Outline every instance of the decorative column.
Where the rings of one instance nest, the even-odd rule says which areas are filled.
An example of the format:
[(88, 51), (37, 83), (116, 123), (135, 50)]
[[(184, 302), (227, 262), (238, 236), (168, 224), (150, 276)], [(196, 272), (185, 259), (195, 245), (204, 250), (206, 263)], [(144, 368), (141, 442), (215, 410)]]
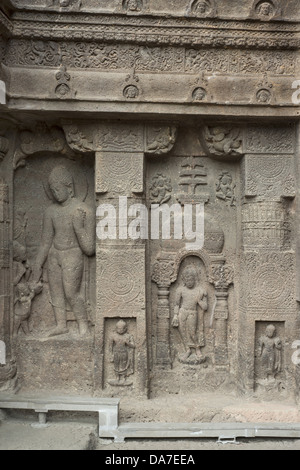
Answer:
[[(239, 377), (242, 385), (251, 392), (261, 385), (258, 381), (261, 362), (258, 350), (259, 339), (269, 325), (275, 328), (276, 334), (291, 344), (296, 339), (295, 334), (297, 319), (296, 288), (295, 281), (295, 263), (296, 259), (294, 249), (297, 236), (297, 227), (290, 222), (295, 209), (293, 200), (296, 194), (294, 153), (295, 149), (295, 128), (293, 124), (285, 125), (250, 125), (245, 129), (244, 140), (245, 155), (242, 164), (242, 176), (243, 204), (240, 210), (242, 227), (242, 239), (240, 273), (241, 282), (239, 316)], [(283, 368), (276, 376), (274, 388), (284, 385), (287, 390), (293, 390), (293, 379), (290, 373), (292, 369), (290, 349), (283, 342)]]
[(232, 266), (226, 266), (224, 258), (219, 260), (214, 260), (209, 280), (215, 287), (215, 304), (213, 312), (214, 316), (214, 329), (215, 333), (214, 354), (215, 366), (218, 368), (228, 367), (229, 363), (228, 358), (228, 341), (227, 337), (228, 321), (228, 317), (229, 313), (228, 308), (228, 290), (233, 281), (234, 272)]
[[(1, 346), (0, 377), (0, 391), (9, 390), (15, 388), (16, 371), (16, 364), (12, 357), (11, 344), (11, 330), (12, 326), (11, 311), (12, 304), (11, 299), (11, 245), (10, 241), (11, 231), (11, 221), (10, 198), (9, 187), (3, 176), (0, 176), (0, 336)], [(0, 161), (4, 160), (9, 150), (9, 141), (4, 135), (0, 135)], [(1, 174), (6, 173), (2, 163)]]
[(156, 344), (156, 356), (155, 361), (157, 365), (168, 367), (172, 367), (172, 364), (170, 352), (170, 311), (169, 296), (171, 283), (175, 281), (175, 267), (174, 254), (161, 253), (158, 259), (153, 266), (152, 275), (152, 280), (156, 283), (158, 290), (157, 311), (156, 315), (157, 321), (157, 328), (156, 335), (157, 339)]
[[(146, 327), (146, 246), (148, 218), (145, 213), (145, 153), (157, 155), (167, 153), (174, 145), (176, 132), (173, 127), (154, 126), (132, 123), (83, 123), (67, 122), (64, 126), (67, 141), (72, 149), (79, 152), (95, 152), (96, 157), (95, 178), (98, 236), (105, 223), (110, 234), (97, 239), (96, 250), (96, 296), (95, 353), (95, 393), (121, 396), (125, 394), (148, 395), (148, 341)], [(117, 344), (126, 344), (123, 348), (123, 353), (128, 355), (128, 364), (121, 364)], [(136, 217), (140, 218), (140, 233), (136, 228)]]
[(9, 296), (10, 288), (10, 262), (9, 239), (10, 234), (9, 231), (10, 226), (9, 209), (9, 196), (8, 187), (4, 180), (0, 178), (0, 313), (1, 317), (0, 322), (0, 338), (7, 345), (9, 344), (10, 330), (10, 294)]

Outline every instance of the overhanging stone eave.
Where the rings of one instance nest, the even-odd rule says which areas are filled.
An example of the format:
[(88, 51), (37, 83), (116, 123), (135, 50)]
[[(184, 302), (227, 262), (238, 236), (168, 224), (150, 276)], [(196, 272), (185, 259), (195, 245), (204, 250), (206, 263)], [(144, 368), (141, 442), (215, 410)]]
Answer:
[(266, 106), (245, 105), (203, 104), (198, 106), (184, 103), (167, 103), (163, 104), (150, 102), (146, 103), (100, 102), (82, 101), (44, 101), (31, 99), (17, 98), (11, 98), (8, 103), (7, 109), (12, 115), (16, 115), (24, 113), (32, 113), (36, 115), (44, 115), (51, 119), (51, 116), (64, 118), (70, 115), (74, 116), (74, 111), (79, 118), (98, 118), (100, 117), (112, 119), (114, 118), (147, 119), (155, 118), (174, 119), (179, 122), (186, 122), (187, 119), (191, 120), (205, 118), (221, 121), (225, 119), (237, 119), (247, 121), (258, 118), (261, 120), (281, 120), (286, 118), (297, 121), (300, 117), (300, 108), (295, 106)]

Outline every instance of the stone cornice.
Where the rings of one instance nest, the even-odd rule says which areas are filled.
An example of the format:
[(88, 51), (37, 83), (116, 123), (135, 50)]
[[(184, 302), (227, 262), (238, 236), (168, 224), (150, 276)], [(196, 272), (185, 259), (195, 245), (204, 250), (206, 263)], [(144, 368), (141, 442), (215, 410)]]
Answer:
[(72, 13), (61, 13), (50, 11), (46, 12), (30, 10), (32, 11), (15, 11), (13, 15), (15, 20), (26, 20), (31, 21), (35, 20), (40, 21), (60, 23), (89, 23), (110, 24), (159, 26), (163, 28), (167, 26), (196, 27), (202, 26), (210, 28), (215, 28), (217, 24), (221, 29), (251, 29), (259, 31), (300, 30), (299, 22), (295, 21), (281, 21), (265, 22), (254, 20), (245, 19), (241, 20), (233, 19), (233, 20), (218, 18), (197, 18), (193, 17), (189, 18), (173, 15), (156, 15), (152, 14), (145, 15), (131, 16), (118, 13), (86, 13), (82, 12)]
[(300, 47), (300, 28), (297, 23), (248, 21), (225, 21), (218, 19), (214, 20), (158, 16), (129, 16), (117, 14), (86, 14), (82, 13), (72, 14), (43, 13), (30, 11), (32, 12), (16, 12), (13, 16), (13, 37), (47, 40), (73, 40), (115, 42), (122, 43), (134, 43), (152, 45), (179, 45), (201, 47), (228, 47), (270, 49), (296, 49)]

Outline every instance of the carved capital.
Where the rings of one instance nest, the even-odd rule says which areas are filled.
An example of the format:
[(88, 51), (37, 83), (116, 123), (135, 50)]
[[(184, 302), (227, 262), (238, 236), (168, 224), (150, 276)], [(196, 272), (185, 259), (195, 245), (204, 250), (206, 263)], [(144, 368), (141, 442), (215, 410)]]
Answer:
[(159, 288), (166, 288), (170, 287), (171, 283), (175, 281), (176, 277), (175, 270), (175, 261), (170, 260), (160, 259), (154, 263), (152, 270), (152, 280), (157, 284)]
[(295, 135), (295, 127), (293, 123), (292, 124), (288, 123), (287, 125), (270, 125), (266, 126), (258, 125), (249, 125), (247, 128), (245, 138), (245, 152), (246, 154), (279, 155), (281, 154), (286, 155), (293, 155), (295, 151), (295, 144), (296, 140)]
[(68, 144), (70, 148), (76, 152), (80, 152), (85, 153), (91, 152), (95, 150), (94, 142), (91, 136), (87, 137), (87, 134), (83, 131), (75, 124), (71, 123), (63, 126), (65, 134), (66, 139)]
[(20, 134), (20, 144), (15, 153), (14, 160), (14, 170), (20, 166), (24, 166), (26, 157), (33, 154), (44, 151), (51, 152), (61, 152), (68, 153), (65, 140), (64, 135), (61, 129), (57, 127), (49, 127), (43, 123), (39, 123), (34, 129), (22, 131)]
[(143, 125), (137, 124), (118, 123), (114, 122), (104, 123), (95, 122), (91, 123), (84, 123), (73, 121), (63, 121), (63, 127), (68, 144), (74, 151), (83, 153), (96, 152), (144, 152), (144, 129)]
[(222, 264), (218, 264), (220, 265), (213, 266), (209, 275), (209, 282), (213, 284), (217, 290), (228, 290), (229, 286), (233, 283), (234, 273), (233, 267), (231, 266), (227, 266)]
[(244, 153), (243, 146), (243, 132), (242, 128), (238, 127), (234, 127), (226, 124), (222, 125), (221, 124), (217, 126), (205, 126), (201, 129), (200, 134), (200, 139), (204, 149), (209, 155), (225, 158), (228, 157), (240, 157)]
[(131, 123), (121, 123), (112, 121), (107, 123), (84, 123), (72, 121), (64, 121), (63, 126), (68, 144), (74, 151), (86, 153), (89, 152), (131, 152), (146, 153), (156, 155), (160, 155), (168, 153), (173, 147), (176, 141), (177, 129), (175, 126), (160, 125), (146, 125)]
[(147, 126), (146, 134), (145, 153), (157, 155), (165, 154), (171, 151), (176, 141), (177, 133), (177, 128), (174, 126)]
[(268, 199), (280, 201), (282, 197), (287, 198), (294, 198), (296, 194), (296, 184), (294, 170), (294, 159), (292, 155), (280, 155), (274, 154), (270, 155), (246, 155), (242, 164), (244, 184), (244, 196), (249, 197), (258, 196), (259, 194), (260, 199), (268, 201)]

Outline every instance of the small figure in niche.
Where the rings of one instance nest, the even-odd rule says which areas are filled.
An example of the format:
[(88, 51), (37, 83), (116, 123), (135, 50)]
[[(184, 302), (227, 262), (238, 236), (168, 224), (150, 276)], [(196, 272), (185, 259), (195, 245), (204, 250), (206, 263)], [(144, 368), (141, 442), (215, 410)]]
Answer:
[(263, 2), (258, 8), (258, 12), (261, 16), (270, 17), (273, 12), (273, 8), (271, 4), (267, 2)]
[(70, 8), (72, 7), (75, 9), (80, 9), (81, 5), (81, 0), (49, 0), (47, 6), (50, 7)]
[(271, 380), (275, 380), (277, 374), (281, 372), (282, 364), (282, 342), (280, 338), (276, 336), (276, 329), (274, 325), (270, 324), (266, 328), (265, 336), (264, 334), (259, 340), (259, 353), (261, 360), (261, 364), (265, 380), (269, 381)]
[(271, 98), (271, 94), (269, 90), (262, 89), (258, 91), (256, 97), (257, 97), (257, 101), (261, 103), (266, 104), (270, 102)]
[(124, 96), (128, 99), (134, 99), (138, 97), (139, 95), (139, 90), (136, 86), (132, 85), (128, 85), (124, 90)]
[(207, 94), (205, 89), (201, 87), (197, 87), (193, 92), (193, 93), (192, 97), (194, 101), (202, 101), (206, 98), (206, 94)]
[(205, 1), (200, 1), (195, 7), (194, 13), (202, 15), (205, 14), (209, 10), (209, 6), (207, 2)]
[(30, 331), (28, 322), (31, 314), (32, 304), (33, 299), (39, 294), (40, 294), (43, 288), (43, 284), (39, 282), (40, 283), (29, 283), (19, 283), (16, 288), (15, 296), (14, 319), (14, 336), (15, 338), (18, 334), (21, 327), (25, 335), (29, 335)]
[(127, 332), (128, 329), (127, 324), (123, 319), (117, 322), (115, 330), (111, 337), (109, 346), (111, 355), (111, 361), (114, 365), (114, 370), (116, 377), (116, 379), (108, 381), (110, 385), (117, 386), (128, 386), (132, 385), (132, 381), (128, 381), (128, 377), (134, 373), (134, 352), (135, 346), (133, 337)]
[[(205, 346), (204, 331), (204, 312), (208, 310), (207, 295), (206, 291), (198, 284), (198, 273), (194, 267), (190, 266), (185, 269), (182, 275), (183, 285), (177, 288), (176, 292), (174, 314), (172, 326), (179, 329), (180, 336), (186, 352), (179, 358), (180, 362), (185, 363), (195, 362), (198, 363), (204, 362), (206, 358), (202, 355), (201, 348)], [(196, 358), (189, 360), (194, 350)], [(200, 306), (200, 312), (197, 311)]]
[(141, 11), (142, 7), (142, 0), (126, 0), (124, 4), (124, 8), (128, 11), (133, 12), (137, 12)]

